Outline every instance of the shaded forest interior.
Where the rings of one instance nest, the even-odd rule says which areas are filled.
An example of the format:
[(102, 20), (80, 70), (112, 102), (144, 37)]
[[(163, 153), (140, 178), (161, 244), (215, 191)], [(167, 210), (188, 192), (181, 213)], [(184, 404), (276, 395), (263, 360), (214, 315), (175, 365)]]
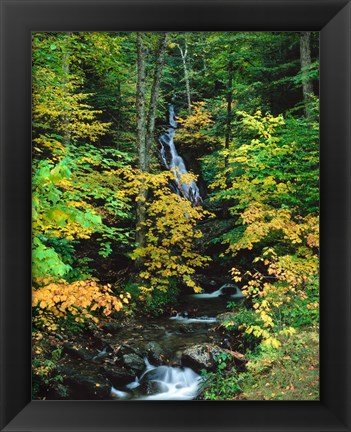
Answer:
[[(213, 341), (223, 349), (214, 355), (214, 364), (202, 373), (203, 387), (197, 398), (214, 400), (233, 399), (318, 399), (319, 233), (319, 33), (305, 32), (74, 33), (41, 33), (32, 34), (33, 108), (33, 212), (33, 397), (41, 399), (90, 398), (109, 398), (102, 390), (116, 364), (134, 379), (137, 369), (125, 363), (125, 346), (113, 352), (107, 336), (125, 330), (179, 314), (184, 296), (205, 293), (211, 294), (226, 284), (232, 289), (238, 287), (244, 298), (236, 302), (223, 290), (226, 312), (217, 323)], [(106, 372), (108, 363), (97, 363), (98, 377), (92, 378), (93, 396), (73, 391), (65, 359), (68, 355), (82, 361), (84, 344), (87, 351), (95, 349), (94, 366), (99, 352), (102, 361), (116, 359), (101, 379), (102, 367)], [(163, 150), (173, 138), (175, 147), (167, 157)], [(159, 364), (170, 364), (165, 354)], [(186, 312), (197, 318), (195, 308)]]

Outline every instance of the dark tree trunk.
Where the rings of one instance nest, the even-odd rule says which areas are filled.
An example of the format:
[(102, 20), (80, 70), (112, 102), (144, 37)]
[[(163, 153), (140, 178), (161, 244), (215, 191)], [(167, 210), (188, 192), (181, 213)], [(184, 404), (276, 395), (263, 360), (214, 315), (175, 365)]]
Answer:
[(146, 50), (144, 44), (142, 35), (138, 32), (137, 39), (137, 90), (136, 94), (137, 116), (137, 145), (139, 160), (139, 166), (142, 171), (148, 171), (148, 161), (147, 159), (145, 142), (146, 136), (146, 111), (145, 107), (146, 103), (145, 101), (146, 83)]
[(307, 73), (311, 65), (311, 59), (310, 36), (310, 32), (301, 32), (300, 37), (300, 57), (302, 76), (303, 77), (302, 82), (302, 86), (303, 96), (305, 108), (305, 114), (308, 118), (311, 114), (310, 105), (311, 97), (313, 94), (313, 85), (312, 80), (308, 78)]
[[(148, 156), (146, 150), (146, 112), (145, 108), (146, 74), (146, 50), (145, 48), (142, 34), (138, 32), (137, 37), (137, 90), (136, 94), (137, 116), (137, 146), (139, 161), (139, 167), (141, 171), (147, 172), (149, 167), (148, 160)], [(141, 186), (138, 197), (136, 213), (137, 218), (136, 225), (136, 241), (139, 247), (143, 247), (145, 244), (145, 230), (146, 208), (147, 189), (145, 187)], [(140, 265), (139, 261), (136, 265)]]
[[(231, 130), (232, 112), (233, 92), (232, 88), (233, 84), (233, 61), (231, 53), (228, 65), (228, 71), (227, 92), (226, 96), (227, 106), (226, 129), (225, 142), (225, 148), (228, 152), (230, 143), (231, 137)], [(228, 161), (228, 157), (229, 156), (225, 155), (225, 168), (227, 167)]]
[[(137, 66), (138, 71), (137, 78), (137, 142), (139, 161), (139, 167), (142, 172), (149, 172), (150, 159), (151, 149), (154, 138), (154, 132), (157, 104), (166, 44), (167, 34), (163, 33), (160, 38), (158, 50), (156, 56), (156, 62), (148, 110), (146, 106), (146, 51), (142, 34), (138, 32), (137, 39), (137, 51), (138, 55)], [(136, 241), (139, 247), (144, 247), (146, 242), (145, 240), (146, 232), (145, 228), (146, 214), (146, 208), (148, 191), (146, 186), (141, 185), (138, 197), (137, 206), (137, 216)], [(141, 259), (136, 264), (141, 266)]]
[(164, 32), (160, 38), (159, 45), (157, 53), (156, 63), (152, 88), (151, 93), (150, 104), (148, 114), (147, 124), (146, 145), (146, 150), (149, 156), (150, 155), (152, 144), (154, 141), (154, 130), (158, 97), (161, 78), (162, 71), (164, 60), (164, 56), (167, 38), (167, 34)]
[[(73, 35), (70, 33), (66, 33), (65, 44), (65, 51), (62, 57), (62, 67), (64, 80), (63, 85), (64, 93), (68, 93), (67, 87), (65, 87), (69, 84), (70, 74), (70, 64), (69, 47), (70, 39)], [(64, 146), (69, 146), (71, 142), (70, 119), (69, 113), (62, 115), (62, 123), (64, 127), (63, 132), (63, 142)], [(67, 111), (69, 111), (69, 107), (68, 109)]]

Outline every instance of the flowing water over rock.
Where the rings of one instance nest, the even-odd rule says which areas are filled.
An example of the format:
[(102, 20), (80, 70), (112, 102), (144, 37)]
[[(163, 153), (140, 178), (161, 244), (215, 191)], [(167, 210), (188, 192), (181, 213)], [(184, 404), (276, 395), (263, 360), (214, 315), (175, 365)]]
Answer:
[(175, 173), (175, 191), (178, 195), (183, 196), (193, 203), (194, 206), (201, 205), (202, 201), (198, 187), (195, 181), (188, 183), (184, 182), (181, 178), (183, 174), (188, 174), (183, 158), (178, 153), (174, 142), (174, 138), (177, 126), (177, 123), (175, 119), (174, 105), (169, 105), (169, 127), (165, 133), (159, 138), (161, 159), (164, 165), (167, 169)]
[[(202, 360), (213, 366), (215, 354), (218, 350), (216, 335), (214, 328), (218, 322), (216, 316), (226, 311), (226, 302), (234, 296), (237, 300), (243, 297), (240, 290), (233, 285), (227, 284), (212, 293), (197, 294), (184, 296), (179, 305), (179, 311), (174, 311), (174, 315), (169, 317), (154, 318), (138, 328), (121, 330), (118, 335), (118, 344), (122, 340), (125, 347), (129, 347), (134, 353), (128, 355), (138, 357), (138, 362), (145, 365), (141, 372), (138, 363), (134, 365), (136, 378), (124, 386), (112, 387), (111, 392), (111, 397), (117, 400), (188, 400), (196, 398), (201, 388), (201, 379), (197, 372), (201, 370), (201, 358), (204, 354), (209, 355), (209, 359)], [(188, 366), (194, 367), (196, 372)], [(196, 362), (199, 357), (200, 363)], [(195, 353), (191, 353), (193, 348)], [(195, 359), (191, 355), (195, 355)]]
[(217, 298), (220, 296), (228, 296), (230, 300), (231, 299), (235, 299), (237, 300), (245, 298), (241, 291), (236, 285), (227, 283), (222, 286), (217, 290), (211, 293), (204, 293), (191, 295), (195, 298), (202, 298), (204, 299)]
[[(110, 397), (116, 400), (186, 400), (195, 399), (200, 392), (202, 380), (199, 374), (202, 369), (213, 370), (216, 366), (216, 359), (221, 349), (221, 341), (215, 330), (216, 326), (220, 327), (219, 317), (225, 312), (228, 300), (240, 300), (243, 296), (239, 288), (232, 284), (226, 284), (215, 290), (216, 283), (211, 280), (211, 289), (215, 291), (198, 294), (184, 295), (177, 307), (169, 316), (147, 319), (124, 326), (114, 322), (106, 323), (103, 329), (105, 336), (100, 342), (104, 344), (97, 353), (76, 352), (75, 347), (66, 347), (67, 352), (76, 357), (73, 364), (71, 359), (67, 376), (78, 370), (78, 375), (73, 383), (76, 389), (74, 394), (77, 399), (82, 398), (106, 398), (106, 391), (110, 393)], [(174, 141), (177, 124), (173, 105), (169, 105), (169, 128), (160, 137), (160, 152), (164, 166), (175, 173), (173, 188), (177, 194), (189, 200), (193, 206), (201, 205), (202, 201), (197, 184), (194, 180), (187, 184), (182, 181), (182, 175), (188, 174), (184, 161), (177, 151)]]
[(126, 386), (126, 391), (117, 390), (113, 386), (111, 390), (111, 395), (119, 399), (150, 400), (187, 400), (194, 399), (199, 392), (200, 376), (191, 369), (186, 367), (180, 367), (160, 366), (156, 367), (152, 365), (145, 359), (146, 368), (143, 374), (133, 382)]

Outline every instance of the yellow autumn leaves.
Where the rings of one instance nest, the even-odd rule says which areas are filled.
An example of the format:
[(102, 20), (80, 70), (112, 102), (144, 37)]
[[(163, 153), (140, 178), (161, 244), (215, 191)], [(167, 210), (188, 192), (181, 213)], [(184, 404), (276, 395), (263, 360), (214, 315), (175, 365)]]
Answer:
[(146, 298), (155, 288), (166, 292), (171, 278), (177, 278), (197, 293), (202, 290), (191, 278), (197, 268), (205, 267), (210, 259), (196, 251), (196, 240), (203, 235), (196, 227), (196, 222), (210, 214), (199, 207), (193, 207), (189, 201), (180, 197), (169, 190), (157, 189), (153, 191), (154, 199), (147, 205), (147, 218), (145, 222), (146, 234), (146, 245), (135, 249), (132, 255), (132, 259), (143, 258), (143, 270), (139, 275), (145, 282), (141, 288), (142, 293)]
[(38, 309), (38, 317), (34, 320), (50, 330), (55, 330), (57, 326), (55, 321), (59, 318), (64, 318), (69, 315), (74, 316), (76, 322), (81, 323), (89, 319), (96, 322), (99, 320), (93, 312), (98, 311), (108, 317), (111, 313), (120, 311), (124, 304), (128, 304), (131, 296), (127, 293), (114, 294), (110, 284), (102, 285), (93, 280), (78, 281), (69, 283), (63, 279), (58, 282), (52, 282), (41, 288), (33, 289), (32, 300), (32, 306)]

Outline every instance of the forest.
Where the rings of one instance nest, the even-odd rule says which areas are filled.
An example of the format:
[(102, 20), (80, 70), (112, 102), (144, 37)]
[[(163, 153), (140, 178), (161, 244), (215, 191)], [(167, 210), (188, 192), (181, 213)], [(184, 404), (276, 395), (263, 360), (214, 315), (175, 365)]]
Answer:
[(32, 399), (169, 400), (319, 400), (319, 34), (312, 32), (33, 32), (32, 45)]

